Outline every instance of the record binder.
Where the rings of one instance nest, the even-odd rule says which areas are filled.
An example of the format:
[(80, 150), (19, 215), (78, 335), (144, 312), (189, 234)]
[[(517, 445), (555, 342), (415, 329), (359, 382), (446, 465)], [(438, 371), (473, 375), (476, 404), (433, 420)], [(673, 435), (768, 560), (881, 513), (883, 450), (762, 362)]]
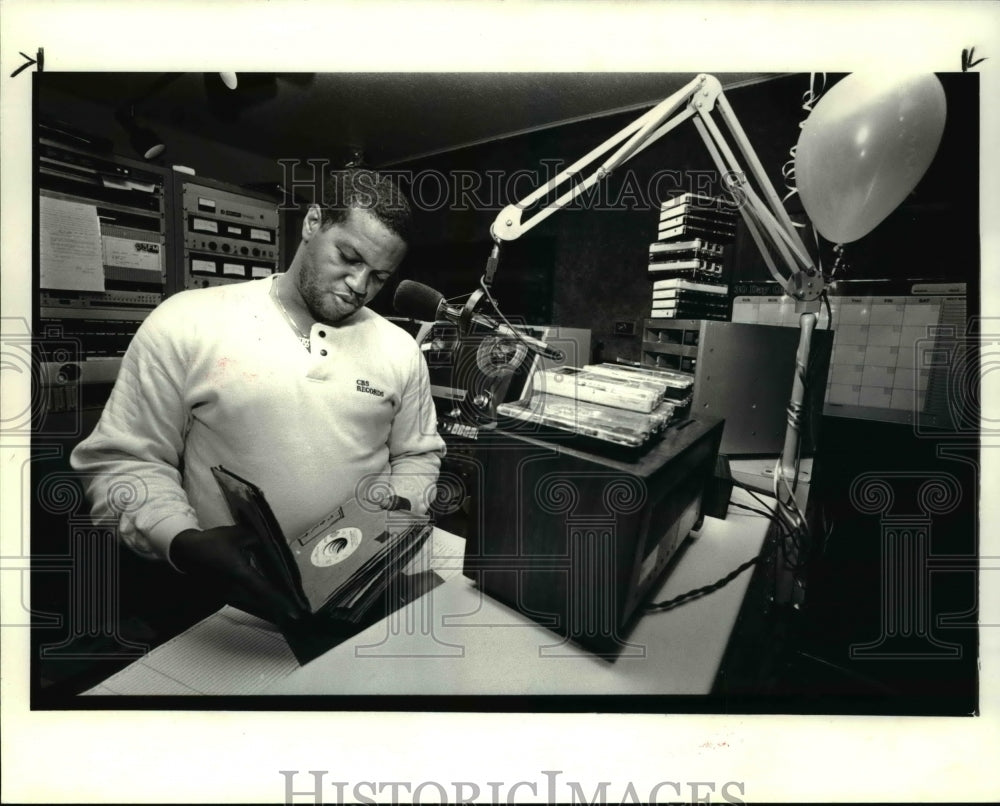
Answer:
[(357, 632), (366, 620), (378, 620), (386, 609), (373, 607), (381, 600), (391, 607), (390, 597), (398, 594), (400, 571), (411, 561), (433, 531), (428, 519), (403, 510), (386, 511), (373, 503), (365, 505), (354, 498), (333, 509), (327, 516), (290, 541), (284, 534), (259, 487), (220, 466), (211, 468), (235, 522), (257, 538), (260, 551), (258, 569), (273, 584), (292, 596), (303, 614), (298, 626), (283, 628), (283, 634), (301, 664)]

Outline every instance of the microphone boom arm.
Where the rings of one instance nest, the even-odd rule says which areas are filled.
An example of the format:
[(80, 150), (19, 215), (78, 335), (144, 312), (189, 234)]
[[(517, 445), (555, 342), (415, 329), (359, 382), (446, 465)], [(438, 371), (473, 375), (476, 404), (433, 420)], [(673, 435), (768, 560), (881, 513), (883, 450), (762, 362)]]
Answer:
[[(783, 450), (775, 469), (775, 493), (782, 513), (797, 526), (792, 515), (797, 509), (793, 495), (798, 473), (801, 415), (804, 407), (811, 340), (826, 283), (822, 273), (817, 270), (716, 77), (702, 73), (521, 200), (502, 209), (489, 229), (495, 243), (487, 264), (484, 283), (490, 284), (497, 269), (501, 242), (516, 240), (595, 185), (618, 167), (688, 120), (692, 121), (736, 203), (772, 277), (795, 303), (799, 319), (800, 334)], [(576, 178), (596, 160), (617, 147), (594, 171), (523, 221), (523, 212)], [(733, 149), (712, 113), (716, 113), (737, 150)], [(750, 173), (742, 169), (741, 156)]]
[[(692, 120), (720, 174), (729, 185), (748, 228), (772, 276), (797, 303), (818, 303), (812, 309), (819, 310), (818, 300), (825, 286), (791, 220), (727, 99), (717, 77), (701, 74), (522, 199), (503, 208), (490, 227), (491, 236), (496, 243), (487, 268), (489, 283), (495, 270), (500, 242), (516, 240), (559, 210), (563, 209), (621, 165), (688, 120)], [(583, 170), (617, 146), (621, 146), (591, 173), (526, 219), (522, 219), (525, 210), (580, 175)], [(760, 191), (755, 191), (735, 152), (713, 116), (713, 111), (718, 114)], [(783, 274), (775, 259), (775, 251), (787, 274)]]

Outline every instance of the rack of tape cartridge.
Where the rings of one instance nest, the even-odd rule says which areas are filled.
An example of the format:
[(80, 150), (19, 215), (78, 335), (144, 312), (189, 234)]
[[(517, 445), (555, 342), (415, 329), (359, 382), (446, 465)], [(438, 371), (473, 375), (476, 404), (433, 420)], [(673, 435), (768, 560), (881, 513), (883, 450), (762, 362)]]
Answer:
[(725, 260), (727, 248), (736, 236), (737, 212), (735, 206), (718, 197), (685, 193), (665, 201), (661, 206), (656, 241), (649, 245), (648, 277), (652, 281), (651, 318), (700, 319), (730, 320), (732, 309)]

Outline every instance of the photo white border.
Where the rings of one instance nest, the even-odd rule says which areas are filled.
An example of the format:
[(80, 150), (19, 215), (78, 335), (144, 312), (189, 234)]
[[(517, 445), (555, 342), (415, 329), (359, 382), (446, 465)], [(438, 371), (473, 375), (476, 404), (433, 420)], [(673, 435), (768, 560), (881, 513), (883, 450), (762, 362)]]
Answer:
[[(284, 796), (283, 770), (329, 770), (330, 781), (544, 781), (543, 770), (559, 770), (589, 793), (603, 780), (618, 794), (631, 781), (640, 795), (660, 781), (742, 781), (746, 801), (996, 800), (1000, 795), (996, 777), (1000, 626), (981, 630), (981, 717), (972, 719), (708, 716), (204, 712), (30, 712), (27, 707), (28, 629), (5, 628), (2, 636), (3, 802), (275, 802)], [(802, 3), (365, 2), (298, 0), (131, 2), (4, 0), (0, 6), (2, 195), (1, 316), (29, 316), (31, 205), (30, 140), (31, 68), (12, 80), (9, 75), (43, 46), (46, 70), (287, 70), (291, 71), (578, 70), (697, 72), (855, 70), (905, 62), (933, 71), (958, 70), (962, 49), (973, 45), (982, 62), (981, 222), (997, 222), (997, 109), (989, 101), (1000, 99), (1000, 15), (994, 2)], [(28, 507), (17, 446), (4, 440), (2, 450), (3, 558), (19, 556)], [(983, 316), (996, 316), (1000, 287), (997, 233), (982, 227)], [(1000, 625), (997, 561), (982, 575), (981, 620)], [(982, 496), (982, 555), (997, 557), (997, 496)], [(22, 593), (4, 574), (3, 616), (17, 611)], [(996, 462), (984, 442), (984, 491), (997, 489)], [(27, 377), (23, 388), (4, 386), (5, 410), (27, 399)]]

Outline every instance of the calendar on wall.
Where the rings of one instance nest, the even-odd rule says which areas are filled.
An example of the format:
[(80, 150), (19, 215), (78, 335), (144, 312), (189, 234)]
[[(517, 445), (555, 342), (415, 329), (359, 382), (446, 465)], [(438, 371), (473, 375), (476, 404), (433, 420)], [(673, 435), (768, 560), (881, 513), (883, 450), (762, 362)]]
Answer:
[[(834, 341), (824, 405), (824, 414), (916, 424), (933, 428), (952, 428), (966, 416), (965, 409), (969, 402), (964, 358), (968, 317), (965, 283), (894, 281), (855, 281), (835, 283), (829, 291), (829, 309), (821, 309), (817, 327), (834, 329)], [(734, 287), (732, 321), (798, 327), (798, 317), (793, 300), (780, 292), (776, 283), (736, 283)]]

